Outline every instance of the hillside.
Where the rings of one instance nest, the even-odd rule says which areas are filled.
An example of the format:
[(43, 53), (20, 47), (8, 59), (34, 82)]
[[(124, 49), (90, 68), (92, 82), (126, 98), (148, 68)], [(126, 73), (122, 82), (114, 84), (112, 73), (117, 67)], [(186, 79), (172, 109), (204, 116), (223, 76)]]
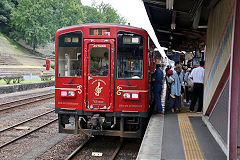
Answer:
[(20, 74), (23, 75), (30, 75), (28, 74), (38, 75), (42, 71), (46, 73), (47, 74), (53, 74), (55, 70), (46, 71), (44, 66), (43, 68), (43, 64), (45, 64), (45, 58), (40, 57), (33, 54), (23, 47), (22, 47), (7, 37), (1, 34), (0, 35), (0, 76)]

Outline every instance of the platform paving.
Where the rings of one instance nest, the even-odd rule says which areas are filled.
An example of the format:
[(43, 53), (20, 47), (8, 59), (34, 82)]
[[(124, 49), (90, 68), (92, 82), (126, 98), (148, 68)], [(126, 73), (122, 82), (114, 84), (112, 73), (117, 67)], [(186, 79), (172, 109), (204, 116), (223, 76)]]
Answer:
[(183, 112), (185, 113), (171, 113), (160, 116), (152, 115), (147, 128), (136, 160), (183, 160), (187, 159), (189, 160), (196, 159), (217, 160), (221, 160), (226, 159), (226, 156), (217, 143), (211, 134), (208, 130), (206, 125), (202, 122), (202, 114)]
[(144, 137), (142, 144), (148, 144), (146, 145), (141, 145), (141, 147), (138, 155), (137, 160), (152, 159), (159, 159), (157, 158), (161, 157), (161, 148), (163, 131), (164, 117), (162, 116), (153, 115), (150, 120), (146, 131)]

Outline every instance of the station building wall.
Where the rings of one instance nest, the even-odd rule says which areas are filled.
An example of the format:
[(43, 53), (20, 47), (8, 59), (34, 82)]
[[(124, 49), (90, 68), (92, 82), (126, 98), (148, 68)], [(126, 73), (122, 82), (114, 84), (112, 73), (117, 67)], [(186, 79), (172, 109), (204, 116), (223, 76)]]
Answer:
[(211, 113), (209, 116), (209, 120), (222, 138), (226, 144), (227, 142), (227, 134), (228, 122), (227, 124), (228, 116), (228, 101), (229, 83), (227, 83), (229, 78), (230, 64), (230, 59), (232, 47), (232, 35), (234, 22), (234, 4), (235, 0), (222, 0), (211, 10), (208, 23), (207, 38), (206, 44), (205, 67), (204, 93), (204, 103), (203, 110), (205, 114), (208, 108), (214, 107)]
[(205, 62), (205, 70), (204, 93), (204, 111), (206, 111), (210, 103), (219, 83), (220, 79), (228, 73), (224, 73), (226, 67), (230, 59), (231, 52), (232, 38), (233, 20), (234, 4), (234, 0), (221, 0), (217, 5), (211, 12), (209, 17), (207, 35), (206, 49)]

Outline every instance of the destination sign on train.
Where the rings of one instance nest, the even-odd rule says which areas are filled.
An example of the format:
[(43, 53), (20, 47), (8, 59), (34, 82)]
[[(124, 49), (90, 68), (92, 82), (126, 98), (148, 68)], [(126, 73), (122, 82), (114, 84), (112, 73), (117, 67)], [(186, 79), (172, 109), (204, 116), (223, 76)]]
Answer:
[(90, 35), (97, 36), (110, 36), (110, 28), (91, 28), (90, 31)]

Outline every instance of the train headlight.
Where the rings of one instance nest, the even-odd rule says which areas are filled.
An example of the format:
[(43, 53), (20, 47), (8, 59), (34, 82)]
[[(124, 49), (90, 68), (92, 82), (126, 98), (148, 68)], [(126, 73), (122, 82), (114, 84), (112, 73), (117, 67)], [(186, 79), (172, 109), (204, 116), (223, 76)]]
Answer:
[(131, 96), (130, 93), (124, 93), (123, 96), (123, 98), (128, 99), (130, 99)]
[(68, 91), (68, 96), (73, 97), (75, 96), (75, 92), (73, 91)]

